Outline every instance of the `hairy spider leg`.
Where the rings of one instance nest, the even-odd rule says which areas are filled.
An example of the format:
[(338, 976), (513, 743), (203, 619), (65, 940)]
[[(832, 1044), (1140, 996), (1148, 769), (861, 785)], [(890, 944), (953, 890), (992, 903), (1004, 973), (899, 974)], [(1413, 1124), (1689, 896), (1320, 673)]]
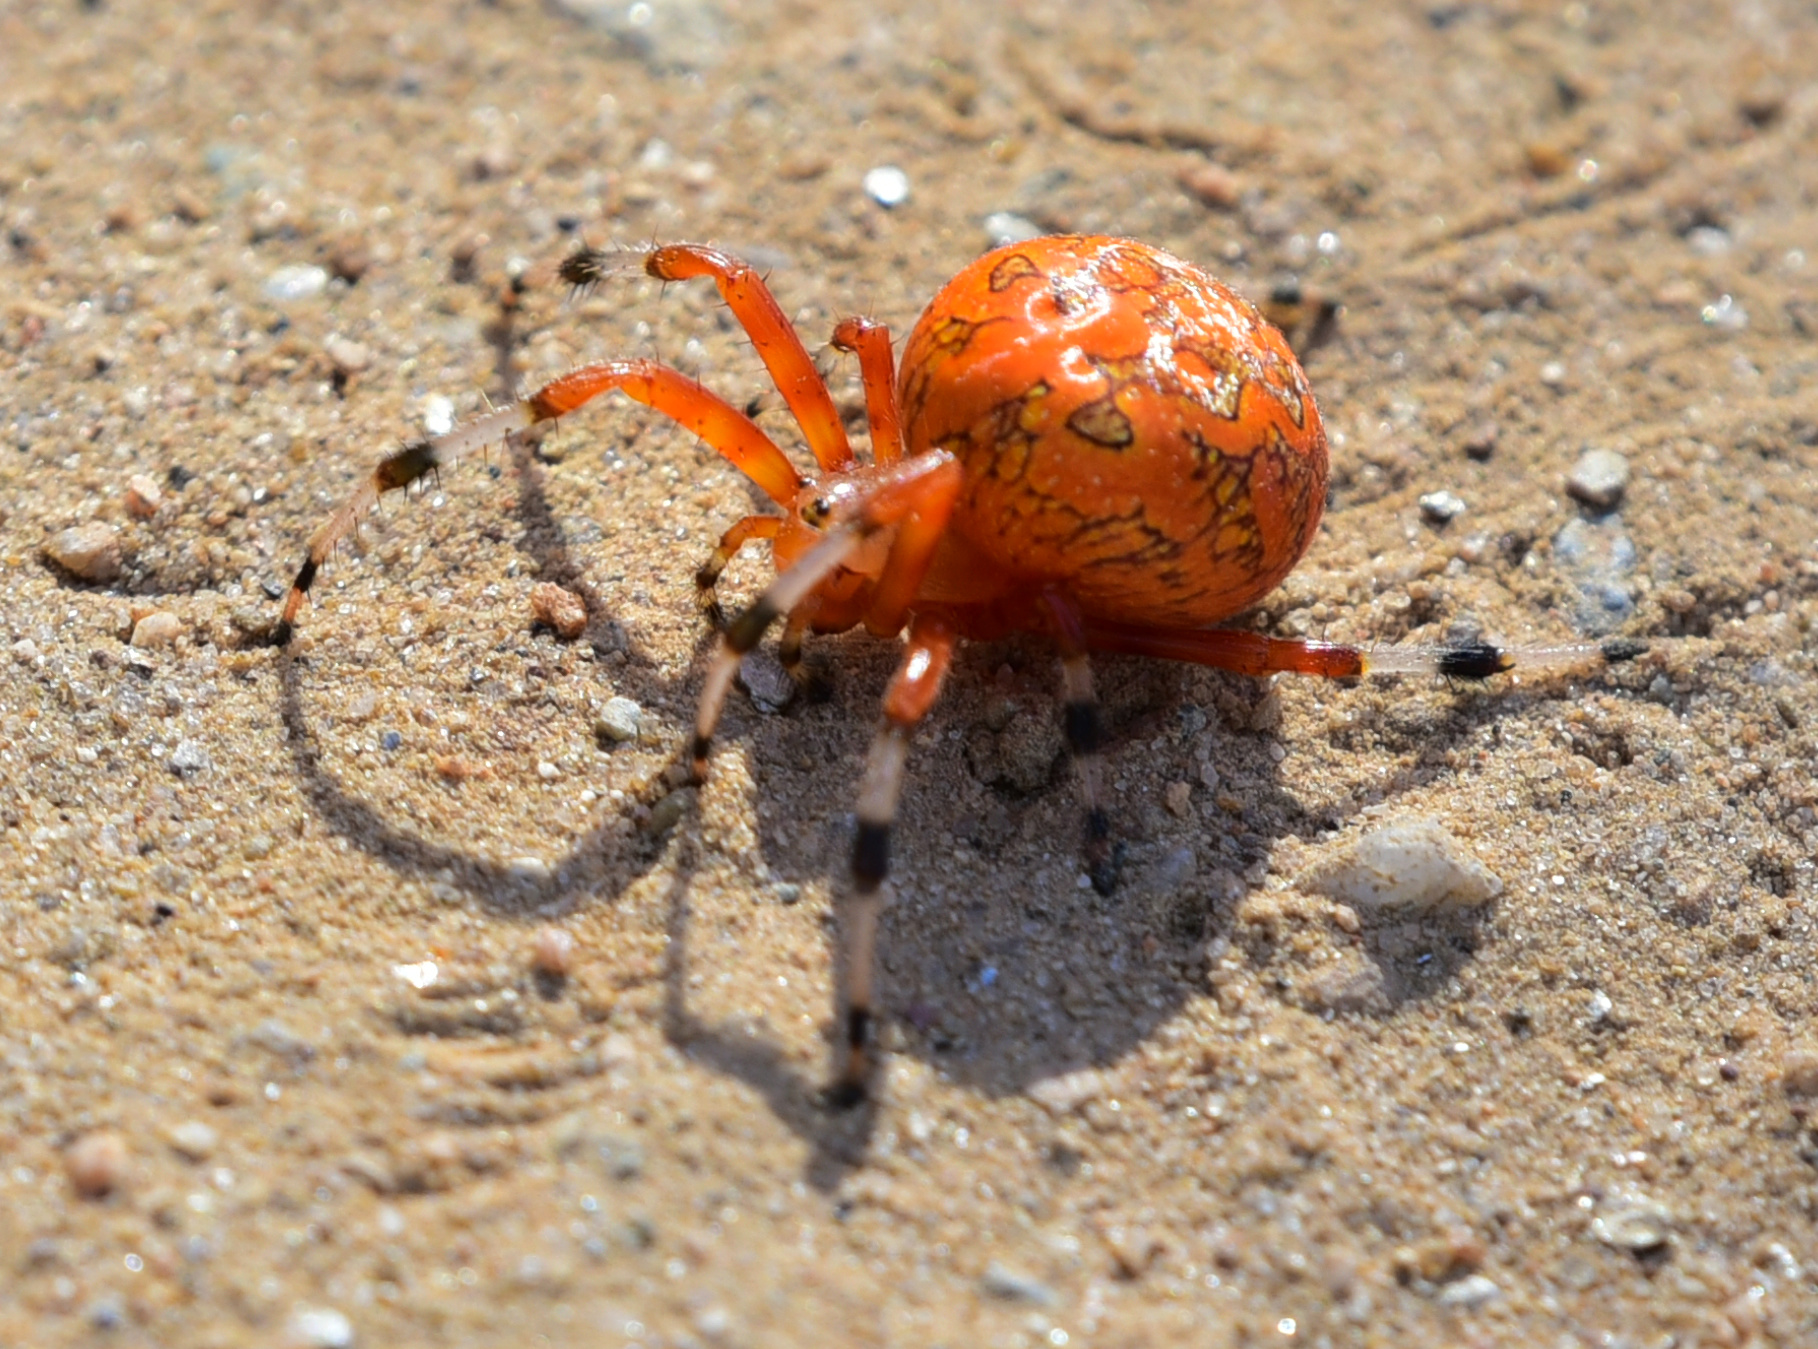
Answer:
[(761, 277), (751, 266), (712, 247), (690, 244), (674, 244), (654, 248), (645, 258), (645, 270), (650, 276), (665, 280), (682, 280), (706, 275), (713, 279), (723, 299), (744, 328), (797, 421), (819, 466), (826, 472), (848, 469), (855, 460), (846, 433), (826, 386), (795, 329)]
[(759, 539), (773, 539), (785, 521), (779, 516), (753, 515), (741, 518), (725, 531), (710, 557), (696, 572), (697, 606), (705, 612), (716, 629), (723, 626), (724, 615), (717, 598), (716, 587), (721, 574), (746, 543)]
[(950, 619), (937, 611), (915, 615), (903, 654), (883, 701), (883, 721), (869, 751), (858, 794), (852, 890), (840, 910), (842, 957), (838, 970), (842, 986), (836, 1004), (845, 1010), (845, 1057), (828, 1096), (835, 1106), (849, 1107), (863, 1098), (870, 1073), (869, 1036), (874, 1018), (876, 935), (884, 898), (882, 888), (888, 874), (891, 832), (898, 806), (908, 752), (913, 733), (937, 699), (950, 664), (957, 633)]
[(1112, 845), (1109, 818), (1102, 805), (1102, 716), (1094, 685), (1084, 619), (1077, 605), (1064, 592), (1048, 587), (1040, 597), (1062, 657), (1064, 736), (1075, 767), (1084, 820), (1084, 851), (1088, 875), (1097, 893), (1109, 895), (1116, 885), (1117, 859)]
[(831, 342), (837, 349), (858, 354), (865, 393), (874, 461), (880, 465), (895, 462), (902, 457), (902, 429), (890, 335), (887, 326), (866, 318), (850, 317), (837, 324)]
[(696, 778), (704, 778), (713, 735), (741, 658), (755, 648), (772, 623), (796, 610), (828, 576), (852, 559), (863, 544), (887, 528), (896, 531), (875, 591), (882, 596), (906, 585), (911, 599), (920, 585), (964, 479), (961, 465), (949, 452), (936, 450), (895, 464), (868, 483), (862, 496), (841, 504), (821, 541), (775, 578), (771, 585), (727, 626), (701, 694), (690, 755)]
[(1622, 661), (1640, 655), (1646, 646), (1629, 640), (1504, 648), (1484, 641), (1452, 645), (1363, 647), (1319, 641), (1274, 638), (1255, 633), (1220, 629), (1183, 629), (1151, 627), (1089, 617), (1083, 627), (1088, 648), (1109, 653), (1132, 654), (1203, 665), (1253, 676), (1289, 673), (1336, 679), (1355, 678), (1368, 674), (1430, 674), (1459, 679), (1485, 679), (1500, 673)]
[(440, 436), (411, 442), (379, 463), (363, 484), (311, 536), (304, 561), (290, 589), (274, 639), (280, 647), (289, 642), (299, 610), (327, 555), (384, 493), (404, 487), (514, 433), (572, 412), (611, 389), (666, 415), (701, 438), (779, 504), (788, 507), (806, 482), (781, 450), (754, 421), (701, 384), (653, 360), (635, 359), (588, 365), (556, 379), (529, 396)]

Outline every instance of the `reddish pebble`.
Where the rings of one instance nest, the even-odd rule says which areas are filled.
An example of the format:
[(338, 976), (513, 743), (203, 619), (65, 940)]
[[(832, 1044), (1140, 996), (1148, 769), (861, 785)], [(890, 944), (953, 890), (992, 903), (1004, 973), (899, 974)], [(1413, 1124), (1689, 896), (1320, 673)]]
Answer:
[(70, 1145), (63, 1156), (66, 1172), (77, 1193), (86, 1198), (100, 1198), (119, 1188), (124, 1181), (129, 1158), (125, 1142), (118, 1134), (110, 1131), (99, 1131), (82, 1136)]
[(163, 500), (162, 492), (155, 480), (147, 474), (135, 474), (128, 481), (124, 502), (128, 514), (137, 519), (145, 520), (155, 516)]
[(1182, 168), (1177, 179), (1182, 187), (1205, 206), (1222, 210), (1230, 209), (1240, 201), (1243, 185), (1238, 176), (1230, 170), (1218, 164), (1202, 161), (1195, 161)]
[(530, 603), (535, 621), (553, 628), (562, 638), (571, 639), (579, 636), (585, 630), (587, 619), (585, 607), (577, 595), (553, 583), (543, 582), (534, 586), (530, 594)]
[(572, 969), (575, 944), (573, 937), (564, 929), (553, 926), (545, 926), (538, 931), (535, 937), (531, 962), (538, 973), (560, 978), (569, 975)]

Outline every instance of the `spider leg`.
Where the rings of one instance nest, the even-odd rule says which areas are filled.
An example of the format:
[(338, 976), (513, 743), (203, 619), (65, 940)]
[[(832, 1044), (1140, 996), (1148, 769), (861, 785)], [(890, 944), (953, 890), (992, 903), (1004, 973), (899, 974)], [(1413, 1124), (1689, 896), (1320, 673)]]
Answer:
[(795, 417), (819, 465), (826, 471), (849, 467), (854, 459), (845, 431), (826, 386), (794, 328), (760, 275), (744, 262), (717, 249), (703, 245), (675, 244), (654, 248), (643, 260), (647, 274), (666, 281), (711, 276), (725, 302), (741, 323)]
[(957, 633), (949, 619), (935, 612), (915, 616), (901, 661), (883, 700), (884, 721), (870, 749), (857, 800), (857, 832), (852, 863), (853, 887), (839, 914), (843, 957), (840, 969), (841, 990), (836, 1005), (844, 1007), (845, 1059), (830, 1091), (830, 1102), (843, 1108), (862, 1100), (870, 1073), (869, 1037), (873, 1020), (876, 934), (884, 899), (882, 888), (888, 873), (891, 835), (911, 737), (939, 694), (950, 664)]
[(1102, 718), (1089, 659), (1085, 623), (1075, 602), (1061, 591), (1047, 590), (1040, 596), (1061, 649), (1066, 743), (1076, 769), (1085, 827), (1084, 852), (1088, 875), (1096, 892), (1108, 895), (1116, 885), (1120, 851), (1112, 842), (1109, 819), (1102, 802)]
[(806, 483), (782, 451), (754, 422), (701, 384), (654, 361), (638, 359), (607, 362), (577, 369), (523, 398), (440, 436), (412, 441), (388, 457), (310, 537), (305, 559), (292, 584), (274, 638), (276, 645), (287, 645), (302, 604), (325, 558), (384, 493), (406, 487), (467, 454), (483, 450), (511, 434), (575, 411), (603, 393), (614, 389), (664, 414), (695, 433), (781, 505), (788, 506)]
[(874, 461), (879, 464), (895, 463), (902, 455), (902, 431), (890, 337), (887, 326), (865, 318), (851, 317), (839, 322), (831, 341), (837, 349), (858, 354), (865, 393)]
[(1430, 674), (1477, 681), (1502, 673), (1622, 661), (1639, 655), (1644, 646), (1620, 639), (1597, 643), (1569, 643), (1552, 646), (1503, 647), (1483, 641), (1450, 645), (1364, 647), (1317, 641), (1273, 638), (1254, 633), (1219, 629), (1154, 628), (1090, 618), (1084, 622), (1085, 643), (1091, 649), (1195, 663), (1254, 676), (1289, 673), (1329, 678), (1355, 678), (1367, 674)]
[(724, 626), (724, 614), (714, 591), (720, 575), (745, 544), (753, 540), (774, 538), (784, 523), (782, 517), (753, 515), (741, 518), (725, 531), (709, 559), (696, 571), (697, 602), (716, 630)]

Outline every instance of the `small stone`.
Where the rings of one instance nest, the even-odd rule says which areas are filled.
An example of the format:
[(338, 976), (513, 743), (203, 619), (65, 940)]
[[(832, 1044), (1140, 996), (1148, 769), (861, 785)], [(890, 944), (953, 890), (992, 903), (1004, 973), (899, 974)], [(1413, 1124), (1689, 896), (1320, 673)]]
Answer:
[(127, 1146), (119, 1133), (103, 1130), (83, 1135), (71, 1144), (64, 1153), (65, 1172), (78, 1194), (85, 1198), (101, 1198), (119, 1188), (124, 1182), (129, 1161)]
[(982, 222), (986, 234), (991, 246), (998, 247), (1039, 237), (1047, 233), (1040, 225), (1014, 212), (1001, 211), (988, 214)]
[(315, 297), (325, 290), (329, 280), (329, 273), (322, 267), (309, 264), (298, 264), (278, 268), (269, 275), (263, 285), (263, 291), (268, 298), (280, 302), (294, 302)]
[(1571, 496), (1597, 509), (1611, 510), (1621, 501), (1630, 479), (1630, 467), (1626, 456), (1612, 450), (1593, 448), (1584, 453), (1568, 475), (1566, 487)]
[(532, 952), (532, 966), (538, 973), (557, 978), (565, 978), (571, 973), (574, 961), (575, 940), (565, 929), (551, 925), (539, 929), (533, 941)]
[(678, 789), (666, 795), (651, 808), (649, 816), (643, 825), (644, 832), (653, 837), (661, 836), (674, 827), (685, 815), (692, 799), (692, 793), (686, 789)]
[(1790, 1048), (1781, 1057), (1780, 1076), (1783, 1091), (1789, 1096), (1804, 1097), (1818, 1097), (1818, 1047), (1808, 1046)]
[(1054, 1115), (1066, 1115), (1107, 1092), (1109, 1083), (1104, 1073), (1094, 1069), (1082, 1069), (1037, 1081), (1027, 1088), (1027, 1095)]
[(212, 761), (205, 747), (195, 740), (183, 740), (178, 745), (168, 761), (169, 770), (182, 779), (192, 778), (212, 768)]
[(1053, 1290), (1039, 1280), (993, 1260), (980, 1279), (980, 1290), (988, 1296), (1005, 1301), (1019, 1302), (1041, 1307), (1053, 1307), (1059, 1299)]
[(1177, 177), (1180, 186), (1203, 205), (1219, 210), (1228, 210), (1240, 203), (1243, 187), (1242, 180), (1236, 173), (1222, 165), (1202, 160), (1194, 160), (1182, 168)]
[(894, 208), (905, 203), (910, 195), (910, 183), (907, 173), (897, 166), (883, 165), (871, 169), (864, 175), (863, 184), (865, 192), (879, 204), (887, 208)]
[(1474, 424), (1467, 432), (1461, 445), (1467, 457), (1479, 462), (1486, 461), (1492, 457), (1500, 438), (1500, 428), (1495, 421), (1485, 421)]
[(173, 1150), (186, 1160), (195, 1163), (207, 1160), (212, 1154), (218, 1142), (217, 1132), (209, 1125), (199, 1120), (189, 1120), (171, 1127), (166, 1136)]
[(353, 1327), (348, 1317), (337, 1309), (304, 1307), (296, 1310), (289, 1321), (287, 1329), (289, 1340), (299, 1349), (347, 1349), (354, 1344)]
[(1350, 844), (1337, 847), (1299, 875), (1296, 884), (1370, 913), (1392, 908), (1432, 911), (1469, 907), (1487, 902), (1502, 892), (1504, 883), (1473, 857), (1436, 821), (1417, 817), (1371, 829)]
[(588, 623), (585, 606), (579, 597), (572, 592), (553, 583), (543, 582), (534, 585), (530, 593), (530, 605), (535, 622), (552, 628), (562, 638), (571, 640), (581, 635)]
[(1559, 361), (1551, 361), (1543, 364), (1540, 369), (1539, 376), (1541, 382), (1550, 388), (1557, 389), (1561, 388), (1565, 385), (1567, 377), (1567, 369), (1564, 363)]
[(1191, 813), (1191, 784), (1181, 781), (1168, 783), (1164, 793), (1164, 805), (1169, 812), (1179, 818), (1187, 818)]
[(1661, 1248), (1671, 1239), (1673, 1224), (1672, 1214), (1660, 1204), (1645, 1201), (1628, 1205), (1607, 1215), (1599, 1215), (1592, 1223), (1592, 1234), (1605, 1244), (1636, 1252), (1644, 1252)]
[(122, 572), (123, 556), (115, 531), (107, 525), (97, 521), (64, 530), (52, 537), (44, 546), (45, 555), (60, 568), (82, 580), (104, 582), (115, 580)]
[(325, 260), (332, 276), (351, 285), (362, 279), (372, 265), (372, 251), (364, 240), (357, 237), (346, 237), (335, 241)]
[(135, 474), (129, 478), (124, 499), (124, 504), (128, 514), (137, 519), (146, 520), (154, 517), (163, 501), (163, 494), (155, 479), (145, 474)]
[(615, 695), (596, 714), (594, 725), (595, 734), (601, 738), (616, 743), (624, 743), (636, 739), (639, 734), (642, 710), (639, 704), (630, 698)]
[(33, 665), (41, 661), (41, 653), (35, 643), (30, 638), (22, 638), (11, 645), (11, 652), (15, 661), (22, 665)]
[(338, 374), (348, 376), (363, 372), (371, 364), (371, 352), (365, 345), (339, 335), (332, 335), (324, 342), (324, 351)]
[(506, 872), (512, 879), (522, 883), (540, 885), (548, 882), (552, 876), (552, 869), (546, 860), (535, 855), (525, 854), (510, 859), (506, 865)]
[(1473, 1274), (1443, 1285), (1435, 1295), (1434, 1301), (1440, 1305), (1470, 1311), (1478, 1310), (1500, 1298), (1503, 1292), (1494, 1281), (1481, 1274)]
[(549, 761), (539, 761), (536, 772), (539, 778), (546, 782), (553, 782), (559, 780), (561, 776), (561, 771), (558, 765)]
[(158, 610), (144, 615), (134, 623), (129, 645), (139, 649), (152, 649), (166, 647), (174, 643), (181, 633), (182, 624), (176, 615), (168, 611)]
[(796, 683), (777, 657), (765, 648), (759, 647), (746, 654), (740, 661), (738, 677), (758, 711), (774, 715), (782, 712), (794, 698), (797, 688)]
[(1444, 525), (1461, 515), (1468, 509), (1464, 500), (1449, 490), (1440, 490), (1422, 495), (1417, 503), (1428, 521), (1437, 525)]

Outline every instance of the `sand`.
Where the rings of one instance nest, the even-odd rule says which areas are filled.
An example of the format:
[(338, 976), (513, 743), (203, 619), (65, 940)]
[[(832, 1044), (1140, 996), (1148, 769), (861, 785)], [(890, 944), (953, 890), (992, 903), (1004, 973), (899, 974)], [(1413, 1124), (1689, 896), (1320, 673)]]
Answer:
[[(11, 1345), (1796, 1345), (1818, 1343), (1814, 915), (1818, 453), (1818, 18), (1796, 5), (900, 5), (499, 3), (400, 6), (13, 4), (0, 9), (0, 1183), (0, 1343)], [(1637, 660), (1470, 684), (1406, 677), (1343, 688), (1107, 659), (1108, 794), (1128, 856), (1116, 895), (1083, 887), (1051, 650), (1037, 638), (968, 648), (913, 751), (882, 965), (885, 1067), (868, 1108), (827, 1110), (830, 942), (856, 780), (892, 649), (860, 634), (817, 643), (833, 692), (778, 713), (736, 692), (707, 785), (676, 791), (674, 769), (712, 641), (695, 608), (691, 572), (755, 496), (710, 450), (641, 408), (589, 408), (542, 443), (385, 505), (324, 573), (291, 655), (262, 643), (310, 530), (400, 438), (590, 357), (655, 354), (698, 374), (799, 448), (782, 403), (709, 289), (622, 277), (571, 301), (546, 270), (574, 245), (710, 238), (759, 262), (813, 346), (849, 311), (907, 329), (929, 294), (1001, 231), (1119, 231), (1194, 257), (1258, 299), (1288, 276), (1343, 311), (1307, 361), (1333, 436), (1332, 508), (1306, 561), (1246, 622), (1273, 633), (1368, 641), (1647, 639)], [(1438, 830), (1500, 889), (1487, 901), (1372, 910), (1314, 886), (1383, 826)], [(1619, 453), (1629, 476), (1611, 510), (1567, 490), (1587, 449)], [(531, 587), (552, 580), (584, 600), (579, 639), (533, 624)], [(834, 397), (861, 429), (857, 370), (829, 362)], [(763, 585), (761, 550), (727, 573), (732, 602)], [(903, 169), (908, 199), (880, 205), (866, 173)], [(527, 283), (508, 335), (497, 320), (510, 275)]]

